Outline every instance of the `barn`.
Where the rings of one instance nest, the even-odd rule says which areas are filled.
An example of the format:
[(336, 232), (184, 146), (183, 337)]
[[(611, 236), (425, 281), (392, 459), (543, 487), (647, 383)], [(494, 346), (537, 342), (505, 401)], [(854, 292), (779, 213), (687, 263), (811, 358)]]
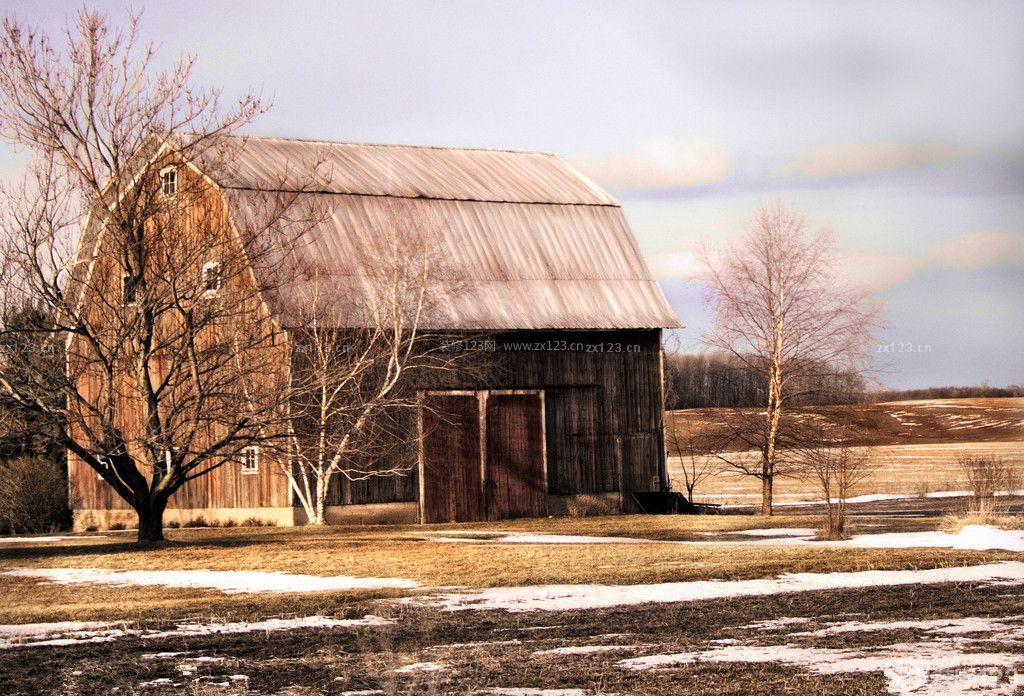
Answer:
[[(208, 172), (232, 219), (242, 224), (262, 193), (295, 187), (296, 195), (320, 199), (332, 213), (304, 232), (304, 261), (340, 278), (358, 276), (362, 242), (381, 234), (381, 226), (396, 215), (411, 223), (403, 227), (413, 234), (428, 219), (441, 226), (444, 254), (465, 286), (457, 296), (446, 297), (431, 329), (486, 338), (482, 349), (493, 354), (487, 374), (464, 378), (457, 372), (417, 387), (423, 403), (415, 464), (399, 475), (358, 480), (337, 479), (329, 494), (328, 519), (333, 522), (448, 522), (633, 510), (632, 493), (661, 490), (666, 484), (662, 405), (662, 330), (681, 326), (645, 262), (618, 201), (552, 153), (344, 143), (249, 137), (224, 171)], [(167, 521), (260, 519), (280, 525), (302, 524), (305, 516), (292, 497), (286, 477), (266, 460), (222, 467), (185, 485), (169, 502)], [(132, 512), (83, 462), (68, 458), (76, 527), (105, 526), (133, 519)], [(298, 187), (287, 175), (316, 160), (330, 175), (314, 191)], [(266, 302), (286, 333), (302, 330), (278, 293), (269, 293)]]

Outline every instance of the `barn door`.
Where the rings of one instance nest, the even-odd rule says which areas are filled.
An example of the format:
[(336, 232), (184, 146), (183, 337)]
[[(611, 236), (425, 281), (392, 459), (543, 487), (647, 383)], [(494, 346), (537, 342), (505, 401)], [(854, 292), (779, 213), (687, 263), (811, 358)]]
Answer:
[(543, 401), (540, 393), (488, 393), (486, 400), (486, 449), (484, 485), (486, 518), (492, 520), (520, 517), (541, 516), (546, 514), (546, 497), (547, 493), (543, 412)]
[(472, 393), (440, 394), (425, 394), (421, 416), (422, 420), (421, 481), (421, 518), (424, 523), (484, 520), (480, 435), (480, 410), (478, 396)]

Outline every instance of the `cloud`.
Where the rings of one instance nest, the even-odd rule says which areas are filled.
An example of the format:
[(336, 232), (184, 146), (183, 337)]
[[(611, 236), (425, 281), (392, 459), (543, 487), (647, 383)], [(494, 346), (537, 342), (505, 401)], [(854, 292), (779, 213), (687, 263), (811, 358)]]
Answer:
[(656, 277), (694, 280), (700, 278), (702, 267), (695, 254), (687, 252), (673, 252), (654, 256), (649, 259), (649, 263), (651, 270)]
[[(977, 232), (933, 245), (918, 255), (886, 254), (842, 251), (837, 254), (838, 259), (837, 268), (841, 276), (847, 278), (854, 286), (873, 293), (907, 282), (918, 272), (931, 268), (939, 268), (976, 271), (994, 267), (1018, 264), (1024, 265), (1024, 233)], [(687, 252), (672, 252), (653, 256), (649, 260), (651, 270), (657, 277), (690, 280), (700, 280), (701, 267), (696, 254)]]
[(616, 189), (642, 189), (673, 188), (715, 183), (724, 180), (732, 167), (732, 157), (716, 142), (701, 140), (657, 140), (648, 142), (634, 151), (604, 156), (582, 155), (570, 158), (574, 165), (601, 185)]
[(947, 241), (934, 246), (932, 250), (932, 256), (936, 264), (948, 268), (955, 268), (973, 270), (996, 266), (1024, 263), (1024, 233), (977, 232), (957, 239)]
[(908, 281), (924, 264), (921, 259), (902, 255), (845, 252), (838, 255), (838, 271), (847, 277), (857, 287), (870, 292), (876, 292)]
[(940, 142), (889, 142), (870, 143), (837, 143), (812, 150), (797, 158), (790, 166), (790, 171), (808, 178), (854, 176), (917, 166), (933, 166), (944, 163), (954, 156), (954, 150), (950, 145)]

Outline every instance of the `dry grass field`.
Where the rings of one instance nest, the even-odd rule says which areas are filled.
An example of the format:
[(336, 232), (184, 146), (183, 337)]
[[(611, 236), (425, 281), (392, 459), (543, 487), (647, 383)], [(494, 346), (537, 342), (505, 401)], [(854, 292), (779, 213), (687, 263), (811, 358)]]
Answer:
[[(454, 525), (304, 528), (174, 529), (163, 544), (140, 550), (129, 532), (49, 537), (0, 538), (0, 694), (336, 694), (350, 696), (413, 694), (489, 694), (493, 696), (597, 696), (603, 694), (993, 694), (1013, 696), (1024, 691), (1024, 539), (1019, 518), (998, 520), (1004, 529), (979, 526), (993, 521), (955, 518), (964, 500), (946, 495), (915, 500), (903, 497), (965, 488), (955, 463), (958, 452), (997, 454), (1021, 465), (1021, 400), (881, 404), (855, 414), (833, 408), (814, 417), (860, 419), (868, 425), (859, 445), (884, 464), (859, 494), (880, 494), (857, 505), (847, 542), (817, 542), (818, 508), (782, 505), (779, 516), (764, 519), (734, 507), (706, 516), (621, 516), (533, 519)], [(722, 476), (704, 489), (705, 499), (745, 502), (758, 491), (745, 480)], [(816, 497), (789, 480), (777, 486), (783, 503)], [(1024, 497), (1006, 496), (1002, 507), (1018, 510)], [(722, 413), (699, 413), (711, 428)]]
[[(0, 544), (0, 692), (6, 694), (75, 693), (208, 694), (493, 694), (583, 696), (593, 694), (906, 693), (906, 679), (939, 683), (950, 663), (969, 680), (1019, 685), (1015, 661), (1024, 663), (1023, 624), (1006, 625), (1007, 617), (1024, 615), (1024, 595), (1017, 584), (968, 581), (876, 586), (873, 579), (903, 572), (912, 584), (922, 574), (1017, 566), (1018, 551), (939, 548), (840, 548), (815, 543), (785, 544), (814, 518), (725, 515), (530, 520), (457, 526), (303, 529), (173, 529), (165, 546), (141, 552), (119, 534), (50, 541), (26, 539)], [(129, 580), (63, 584), (52, 578), (10, 574), (71, 569), (126, 571), (275, 571), (292, 574), (416, 580), (420, 586), (404, 589), (227, 593), (213, 588), (130, 584)], [(439, 593), (495, 592), (495, 598), (539, 586), (541, 598), (581, 585), (591, 589), (579, 599), (609, 598), (612, 606), (557, 610), (448, 610), (436, 601)], [(938, 519), (866, 516), (855, 520), (855, 534), (935, 534)], [(972, 639), (952, 645), (930, 627), (959, 622), (972, 628)], [(663, 603), (662, 588), (693, 588), (694, 600)], [(20, 644), (18, 636), (52, 629), (55, 639)], [(885, 667), (892, 660), (917, 666), (908, 675)], [(740, 587), (737, 595), (715, 599), (715, 588)], [(288, 631), (262, 624), (275, 621), (300, 621)], [(775, 591), (762, 591), (757, 584), (783, 578)], [(649, 598), (617, 600), (648, 587)]]
[[(857, 496), (873, 495), (923, 496), (936, 493), (964, 491), (968, 488), (964, 474), (957, 464), (957, 457), (966, 454), (997, 456), (1012, 464), (1024, 475), (1024, 399), (1012, 398), (913, 401), (850, 406), (819, 407), (800, 412), (800, 417), (817, 419), (827, 425), (853, 428), (853, 443), (871, 459), (875, 472), (852, 493)], [(696, 501), (732, 504), (753, 504), (761, 499), (758, 480), (725, 470), (700, 485), (695, 494)], [(669, 427), (694, 427), (697, 432), (712, 433), (724, 431), (723, 421), (733, 416), (729, 409), (695, 409), (670, 413)], [(793, 478), (782, 477), (775, 482), (776, 501), (783, 503), (816, 500), (821, 497), (813, 486)], [(678, 457), (669, 460), (669, 475), (678, 488), (683, 479)], [(756, 462), (757, 452), (732, 452), (722, 455), (734, 461)]]

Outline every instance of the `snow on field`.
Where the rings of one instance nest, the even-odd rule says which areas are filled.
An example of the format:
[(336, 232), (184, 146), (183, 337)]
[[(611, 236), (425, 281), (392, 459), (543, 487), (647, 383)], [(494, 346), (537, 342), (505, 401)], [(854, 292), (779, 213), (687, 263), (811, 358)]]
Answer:
[(583, 655), (610, 652), (634, 651), (654, 647), (648, 644), (642, 644), (638, 645), (598, 645), (568, 646), (532, 652), (532, 656)]
[(70, 541), (90, 539), (101, 539), (106, 537), (102, 535), (95, 535), (86, 537), (80, 536), (8, 536), (0, 537), (0, 544), (7, 543), (50, 543), (64, 541)]
[[(817, 534), (817, 530), (810, 528), (759, 528), (734, 531), (728, 531), (729, 534), (736, 534), (749, 536), (768, 537), (788, 536), (799, 537), (812, 537)], [(718, 534), (722, 532), (701, 532), (701, 534), (710, 535)]]
[(888, 645), (880, 648), (863, 650), (775, 645), (768, 646), (734, 645), (715, 647), (705, 651), (647, 656), (623, 660), (618, 663), (621, 668), (633, 670), (662, 669), (697, 663), (767, 663), (792, 665), (820, 674), (839, 674), (881, 672), (886, 679), (889, 692), (895, 694), (937, 695), (960, 694), (970, 690), (983, 690), (989, 694), (1013, 695), (1024, 682), (1024, 673), (1017, 673), (1013, 669), (1021, 657), (1014, 654), (965, 652), (945, 643), (926, 643)]
[(394, 670), (397, 673), (428, 672), (443, 671), (447, 668), (441, 664), (433, 662), (420, 662), (406, 665)]
[(347, 576), (319, 576), (260, 571), (159, 570), (139, 570), (125, 571), (83, 568), (23, 568), (3, 572), (4, 575), (42, 579), (57, 584), (91, 583), (118, 586), (154, 585), (178, 588), (216, 589), (226, 594), (251, 593), (280, 593), (392, 588), (407, 589), (420, 585), (414, 580), (386, 578), (363, 578)]
[(577, 688), (563, 689), (514, 688), (495, 687), (475, 692), (477, 694), (485, 694), (489, 696), (586, 696), (586, 691)]
[[(707, 650), (672, 654), (658, 654), (621, 660), (618, 667), (631, 670), (666, 669), (697, 663), (781, 663), (799, 667), (818, 674), (839, 674), (881, 672), (886, 679), (888, 690), (895, 694), (951, 695), (974, 691), (996, 694), (1014, 694), (1024, 683), (1024, 675), (1017, 667), (1024, 659), (1022, 655), (998, 651), (998, 642), (1018, 643), (1024, 638), (1024, 616), (1002, 618), (978, 617), (914, 620), (833, 623), (821, 630), (789, 633), (785, 639), (828, 636), (858, 632), (890, 632), (913, 629), (923, 633), (914, 643), (877, 644), (862, 648), (834, 648), (791, 644), (771, 645), (732, 644), (715, 646)], [(790, 625), (806, 623), (808, 618), (783, 618), (746, 627), (751, 629), (774, 630)]]
[(804, 573), (786, 574), (775, 578), (735, 581), (704, 581), (627, 585), (552, 585), (517, 587), (501, 587), (404, 599), (402, 602), (431, 605), (446, 611), (477, 610), (502, 610), (510, 612), (583, 610), (651, 603), (683, 602), (797, 592), (952, 582), (1004, 582), (1008, 584), (1024, 584), (1024, 562), (1008, 561), (967, 567), (914, 570), (884, 570), (830, 573)]
[[(126, 637), (136, 637), (144, 639), (283, 631), (307, 628), (345, 628), (389, 625), (394, 621), (373, 615), (367, 615), (358, 619), (338, 619), (322, 616), (311, 616), (287, 619), (273, 618), (252, 622), (211, 623), (204, 624), (190, 623), (177, 624), (175, 628), (163, 630), (130, 628), (112, 623), (86, 622), (66, 622), (0, 625), (0, 649), (17, 647), (66, 646), (86, 643), (107, 642)], [(150, 660), (178, 653), (155, 653), (147, 655)]]
[(957, 535), (939, 531), (886, 533), (855, 535), (851, 539), (840, 541), (816, 541), (817, 530), (780, 528), (716, 532), (705, 532), (706, 536), (742, 534), (765, 537), (754, 541), (725, 540), (712, 542), (724, 544), (768, 546), (810, 546), (889, 549), (922, 548), (946, 548), (960, 550), (989, 550), (1024, 551), (1024, 530), (1004, 530), (988, 525), (966, 525)]
[(609, 544), (666, 543), (655, 540), (641, 538), (584, 536), (576, 535), (540, 534), (489, 532), (480, 532), (472, 537), (464, 537), (462, 532), (452, 531), (450, 536), (446, 536), (442, 533), (436, 533), (430, 537), (430, 541), (445, 542), (472, 543), (511, 543), (534, 544)]

